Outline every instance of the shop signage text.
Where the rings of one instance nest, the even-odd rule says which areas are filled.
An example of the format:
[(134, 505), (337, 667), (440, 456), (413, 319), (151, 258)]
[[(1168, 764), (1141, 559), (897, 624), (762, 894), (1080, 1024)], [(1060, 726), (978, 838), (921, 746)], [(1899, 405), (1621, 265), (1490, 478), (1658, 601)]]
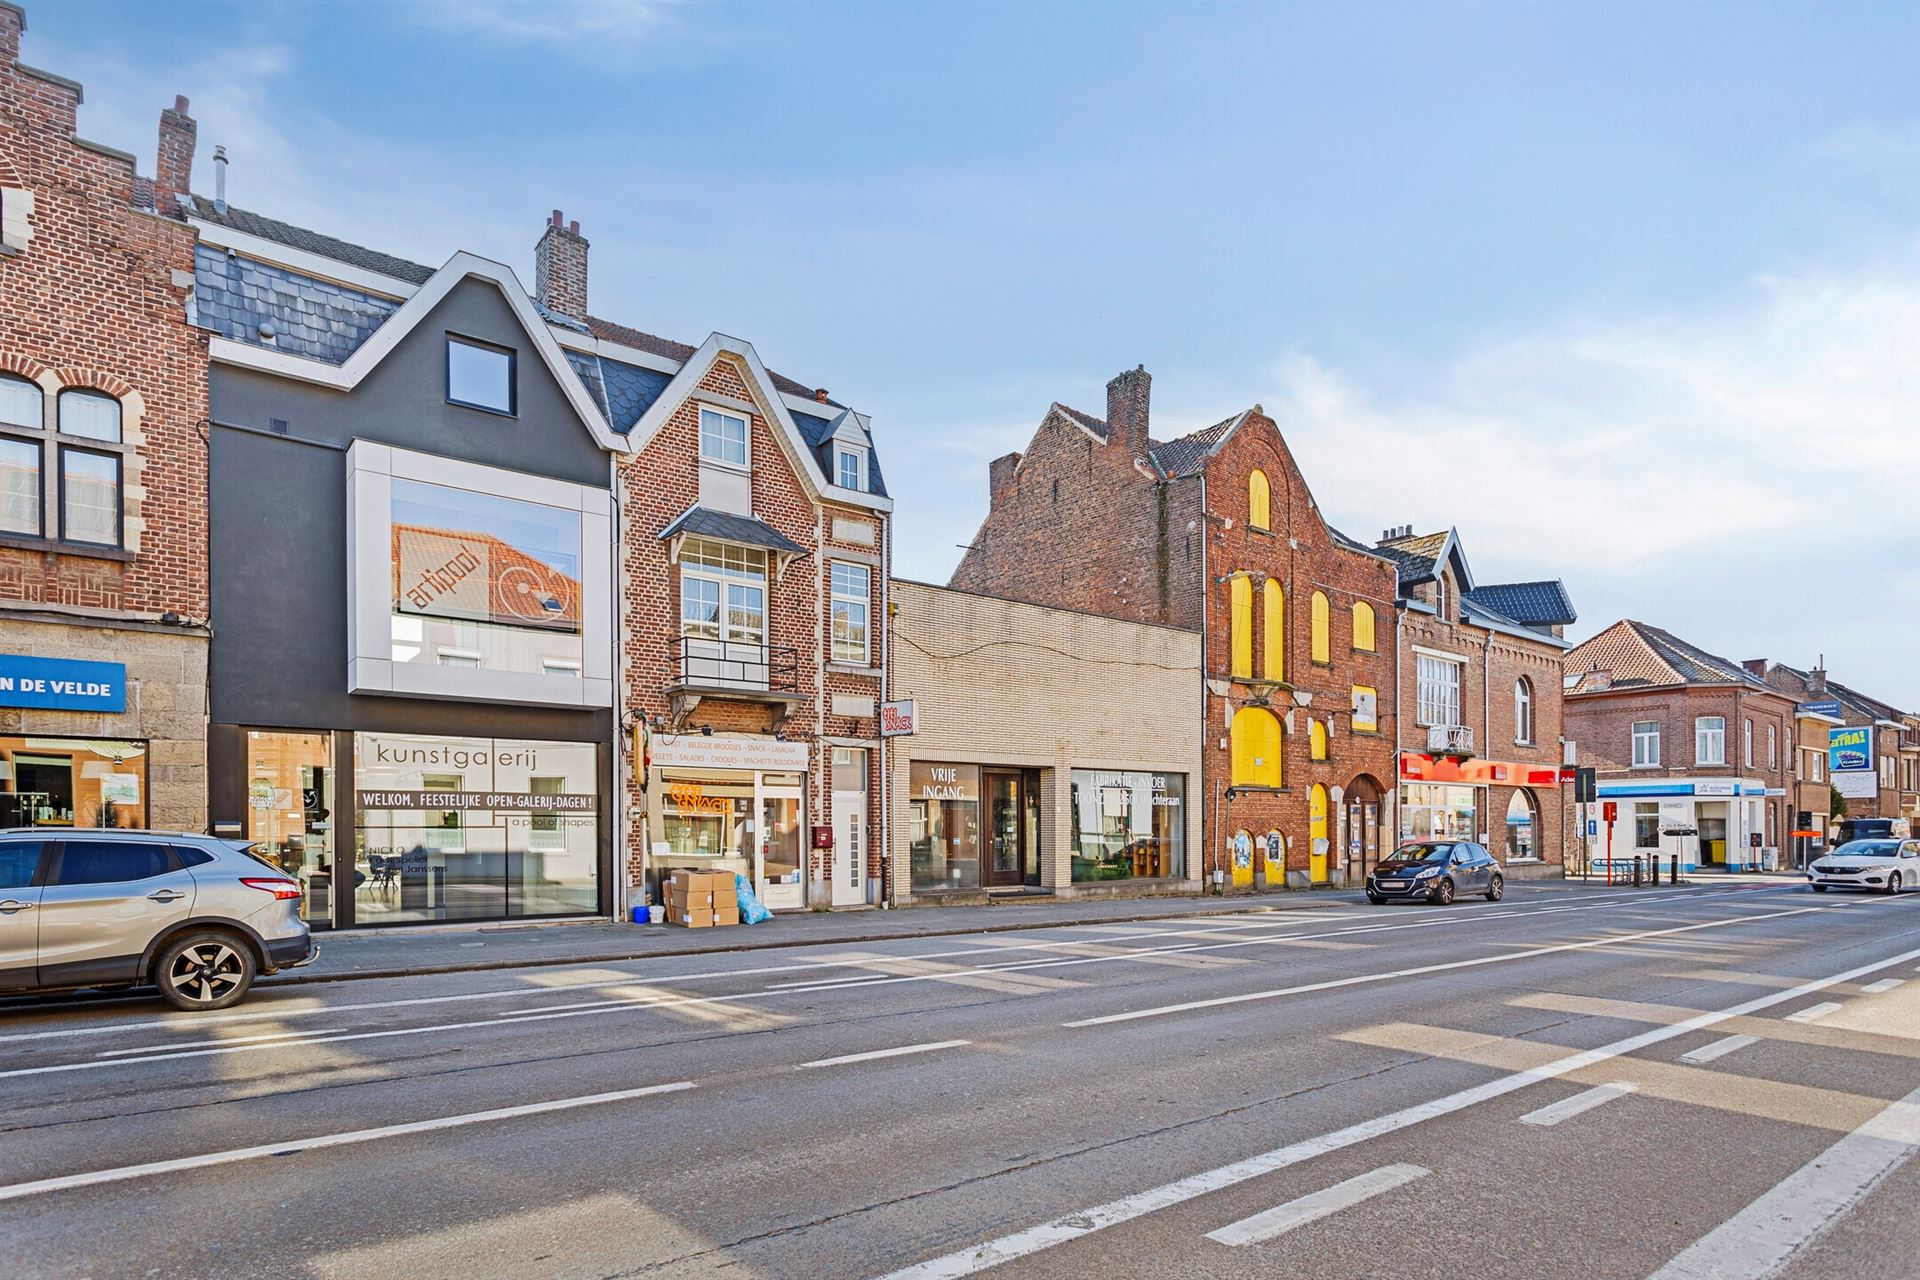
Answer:
[(1871, 728), (1867, 726), (1829, 728), (1829, 764), (1831, 773), (1869, 770), (1873, 767), (1871, 756)]
[(121, 713), (125, 710), (126, 680), (124, 664), (0, 654), (0, 706), (44, 709), (85, 710)]
[(357, 792), (357, 806), (363, 810), (495, 810), (543, 813), (593, 813), (597, 798), (590, 794), (566, 794), (432, 790), (388, 790), (362, 789)]
[(1820, 700), (1800, 703), (1796, 709), (1801, 713), (1839, 718), (1842, 716), (1842, 708), (1838, 700)]
[(1693, 791), (1696, 796), (1735, 796), (1741, 793), (1739, 785), (1736, 781), (1695, 781)]
[(533, 748), (490, 748), (486, 746), (458, 746), (446, 744), (391, 743), (369, 735), (366, 740), (372, 744), (371, 761), (363, 760), (361, 764), (442, 766), (462, 770), (490, 765), (507, 768), (538, 769), (538, 750)]
[(945, 801), (978, 800), (977, 773), (973, 770), (951, 765), (930, 765), (914, 764), (912, 768), (912, 789), (918, 799)]
[(1542, 766), (1480, 758), (1472, 758), (1462, 761), (1440, 756), (1408, 752), (1401, 756), (1400, 777), (1410, 781), (1477, 783), (1482, 784), (1494, 782), (1531, 786), (1554, 786), (1574, 781), (1574, 769), (1555, 766)]
[(721, 817), (729, 815), (732, 810), (732, 798), (720, 796), (708, 796), (698, 784), (677, 782), (668, 784), (666, 790), (668, 799), (675, 805), (677, 816), (682, 817), (706, 816)]
[(767, 737), (709, 737), (698, 734), (663, 735), (654, 736), (652, 743), (652, 763), (655, 767), (698, 768), (741, 770), (805, 771), (808, 766), (808, 748), (805, 742), (789, 742)]
[(882, 738), (914, 735), (917, 727), (917, 712), (915, 700), (907, 700), (881, 703), (880, 712), (880, 733)]

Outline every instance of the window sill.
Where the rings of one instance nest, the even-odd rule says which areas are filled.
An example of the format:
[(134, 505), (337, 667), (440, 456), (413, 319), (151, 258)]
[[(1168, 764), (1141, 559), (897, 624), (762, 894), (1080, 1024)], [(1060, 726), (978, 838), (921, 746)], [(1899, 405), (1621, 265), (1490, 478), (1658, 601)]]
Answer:
[(126, 562), (136, 560), (137, 553), (124, 548), (0, 533), (0, 547), (39, 551), (49, 554), (68, 555)]
[(454, 399), (450, 397), (445, 401), (449, 405), (504, 418), (514, 418), (518, 417), (516, 409), (501, 409), (481, 404)]
[(826, 670), (831, 673), (878, 679), (884, 674), (881, 669), (862, 664), (851, 663), (840, 661), (829, 661), (826, 665)]

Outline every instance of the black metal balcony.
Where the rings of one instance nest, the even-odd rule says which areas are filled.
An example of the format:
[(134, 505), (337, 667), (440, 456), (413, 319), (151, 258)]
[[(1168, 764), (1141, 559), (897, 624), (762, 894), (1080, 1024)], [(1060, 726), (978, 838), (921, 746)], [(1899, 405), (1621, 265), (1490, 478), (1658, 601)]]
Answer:
[(806, 698), (799, 688), (798, 651), (792, 647), (725, 641), (683, 635), (672, 640), (673, 673), (667, 691), (676, 721), (682, 722), (705, 697), (764, 703), (775, 707), (774, 728), (780, 728), (789, 712)]

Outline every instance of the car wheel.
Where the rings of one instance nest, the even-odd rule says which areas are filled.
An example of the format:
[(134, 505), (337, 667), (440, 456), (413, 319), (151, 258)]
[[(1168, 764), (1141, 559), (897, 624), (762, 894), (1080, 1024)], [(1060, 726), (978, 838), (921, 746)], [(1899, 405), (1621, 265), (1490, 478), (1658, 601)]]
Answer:
[(1828, 886), (1819, 884), (1815, 884), (1810, 886), (1815, 893), (1824, 893), (1828, 891)]
[(1453, 902), (1455, 895), (1455, 885), (1450, 877), (1441, 880), (1434, 890), (1433, 899), (1439, 905), (1449, 905)]
[(237, 1003), (248, 993), (256, 973), (256, 964), (250, 948), (237, 936), (221, 931), (210, 930), (187, 934), (166, 946), (154, 964), (153, 977), (163, 999), (176, 1009), (196, 1012), (222, 1009)]
[(1885, 891), (1889, 895), (1898, 893), (1902, 885), (1902, 877), (1900, 872), (1896, 871), (1890, 875)]
[(1488, 890), (1485, 896), (1489, 901), (1498, 902), (1504, 897), (1504, 880), (1502, 876), (1496, 874), (1492, 879)]

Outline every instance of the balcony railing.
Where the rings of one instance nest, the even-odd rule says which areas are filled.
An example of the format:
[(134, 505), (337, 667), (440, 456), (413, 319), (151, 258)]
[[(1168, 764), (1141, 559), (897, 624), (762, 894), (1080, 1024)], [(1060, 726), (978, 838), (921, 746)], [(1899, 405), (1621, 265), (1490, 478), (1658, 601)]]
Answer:
[(1470, 756), (1474, 750), (1473, 731), (1470, 726), (1454, 725), (1431, 725), (1427, 731), (1427, 748), (1429, 753), (1449, 755)]
[(755, 691), (791, 692), (797, 689), (797, 652), (796, 648), (680, 636), (674, 641), (675, 685), (692, 688)]

